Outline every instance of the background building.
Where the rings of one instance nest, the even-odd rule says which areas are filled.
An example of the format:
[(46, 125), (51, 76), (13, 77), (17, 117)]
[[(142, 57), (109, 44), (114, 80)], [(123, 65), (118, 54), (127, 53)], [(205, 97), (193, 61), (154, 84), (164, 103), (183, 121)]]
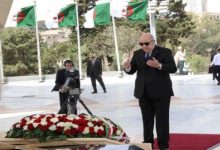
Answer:
[(44, 42), (47, 43), (48, 47), (50, 47), (57, 43), (59, 43), (64, 42), (69, 40), (69, 35), (71, 32), (72, 31), (68, 29), (64, 29), (64, 28), (62, 29), (50, 30), (40, 31), (40, 34)]
[(215, 19), (220, 20), (220, 11), (219, 7), (220, 5), (220, 1), (216, 0), (182, 0), (184, 1), (182, 2), (187, 4), (185, 8), (186, 11), (188, 12), (195, 13), (199, 15), (208, 15), (212, 18)]

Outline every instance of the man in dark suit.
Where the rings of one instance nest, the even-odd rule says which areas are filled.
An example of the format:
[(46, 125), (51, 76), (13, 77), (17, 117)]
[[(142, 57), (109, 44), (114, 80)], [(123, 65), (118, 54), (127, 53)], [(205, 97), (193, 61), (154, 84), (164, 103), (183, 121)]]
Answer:
[(87, 76), (91, 78), (91, 82), (93, 87), (94, 92), (93, 90), (92, 94), (97, 93), (96, 80), (98, 81), (102, 88), (105, 94), (106, 92), (106, 88), (102, 78), (102, 64), (100, 60), (101, 59), (96, 58), (96, 55), (95, 54), (91, 54), (90, 57), (90, 59), (87, 64)]
[[(214, 58), (214, 57), (217, 53), (216, 49), (215, 48), (211, 48), (213, 49), (210, 51), (210, 62), (212, 62)], [(213, 80), (215, 80), (217, 75), (216, 75), (215, 71), (213, 71), (214, 66), (210, 66), (209, 69), (209, 73), (212, 73), (213, 75)]]
[(160, 149), (169, 149), (169, 115), (170, 99), (174, 94), (172, 88), (172, 84), (169, 73), (175, 73), (177, 69), (172, 53), (170, 49), (160, 47), (155, 44), (154, 37), (149, 33), (142, 33), (139, 40), (139, 44), (142, 48), (134, 52), (132, 59), (124, 62), (124, 69), (127, 74), (133, 74), (137, 71), (137, 75), (135, 83), (135, 87), (134, 96), (139, 99), (139, 105), (141, 110), (143, 121), (143, 125), (144, 143), (152, 143), (153, 147), (154, 137), (153, 133), (154, 123), (154, 118), (156, 118), (156, 128), (158, 143)]
[[(76, 82), (75, 84), (77, 84), (77, 88), (80, 88), (79, 72), (76, 68), (75, 70), (74, 67), (73, 61), (69, 60), (65, 60), (67, 61), (64, 61), (64, 66), (65, 68), (58, 70), (56, 74), (55, 86), (54, 87), (52, 90), (53, 91), (59, 91), (60, 108), (62, 108), (62, 112), (59, 111), (59, 113), (67, 114), (67, 108), (66, 103), (65, 103), (69, 95), (69, 93), (67, 89), (66, 88), (67, 86), (65, 82), (66, 82), (69, 75), (71, 75), (73, 79), (74, 78)], [(77, 114), (76, 108), (74, 114)]]

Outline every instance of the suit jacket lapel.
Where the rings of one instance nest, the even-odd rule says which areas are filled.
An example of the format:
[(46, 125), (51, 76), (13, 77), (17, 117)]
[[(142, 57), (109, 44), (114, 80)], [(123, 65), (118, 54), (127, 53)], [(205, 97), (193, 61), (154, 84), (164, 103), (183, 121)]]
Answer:
[(153, 57), (156, 58), (157, 58), (158, 50), (157, 51), (157, 47), (156, 45), (151, 54), (152, 59)]
[(142, 49), (141, 51), (140, 56), (139, 58), (144, 65), (146, 64), (145, 59), (145, 53)]

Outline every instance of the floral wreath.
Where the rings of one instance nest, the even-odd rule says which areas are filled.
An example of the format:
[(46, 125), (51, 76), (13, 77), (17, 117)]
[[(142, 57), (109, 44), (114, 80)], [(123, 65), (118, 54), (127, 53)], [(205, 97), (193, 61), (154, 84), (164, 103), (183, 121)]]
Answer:
[(64, 140), (68, 138), (108, 138), (127, 143), (129, 142), (128, 138), (126, 134), (122, 128), (109, 119), (85, 114), (76, 115), (72, 114), (70, 115), (62, 114), (36, 114), (28, 116), (23, 118), (18, 122), (12, 125), (11, 129), (7, 133), (6, 138), (26, 138), (28, 139), (33, 138), (37, 138), (41, 142), (45, 142), (49, 140), (54, 139)]

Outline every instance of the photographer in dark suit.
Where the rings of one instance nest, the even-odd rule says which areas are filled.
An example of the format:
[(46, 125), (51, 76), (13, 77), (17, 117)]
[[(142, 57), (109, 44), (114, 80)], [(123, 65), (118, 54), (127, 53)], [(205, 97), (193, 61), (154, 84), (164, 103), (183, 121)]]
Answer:
[(175, 95), (174, 94), (172, 88), (172, 84), (169, 73), (175, 73), (177, 69), (172, 53), (170, 49), (160, 47), (155, 44), (154, 37), (149, 33), (142, 33), (139, 40), (140, 49), (134, 52), (132, 59), (130, 61), (129, 59), (124, 62), (124, 69), (127, 74), (133, 74), (137, 71), (137, 75), (135, 83), (135, 87), (134, 96), (139, 99), (139, 105), (141, 110), (143, 121), (143, 125), (144, 143), (152, 143), (153, 147), (154, 137), (153, 133), (154, 125), (154, 118), (156, 118), (156, 128), (158, 143), (160, 150), (169, 149), (169, 112), (171, 96)]
[(96, 58), (96, 55), (95, 54), (91, 54), (90, 57), (90, 59), (87, 64), (87, 76), (91, 78), (91, 82), (93, 87), (94, 92), (93, 90), (92, 94), (97, 93), (96, 80), (97, 80), (103, 89), (104, 93), (106, 93), (106, 88), (102, 78), (102, 65), (100, 60)]
[[(64, 107), (65, 102), (67, 99), (69, 95), (69, 93), (67, 89), (66, 88), (67, 85), (64, 85), (67, 83), (65, 83), (70, 74), (71, 76), (72, 74), (72, 78), (74, 78), (76, 80), (77, 84), (77, 88), (80, 88), (79, 71), (76, 69), (74, 69), (74, 66), (73, 61), (69, 60), (65, 60), (67, 61), (64, 61), (64, 66), (65, 68), (58, 70), (56, 74), (55, 86), (54, 87), (52, 90), (53, 91), (59, 91), (60, 108), (65, 107), (64, 111), (61, 113), (66, 114), (67, 114), (67, 109), (65, 105)], [(75, 114), (77, 113), (76, 111)]]

